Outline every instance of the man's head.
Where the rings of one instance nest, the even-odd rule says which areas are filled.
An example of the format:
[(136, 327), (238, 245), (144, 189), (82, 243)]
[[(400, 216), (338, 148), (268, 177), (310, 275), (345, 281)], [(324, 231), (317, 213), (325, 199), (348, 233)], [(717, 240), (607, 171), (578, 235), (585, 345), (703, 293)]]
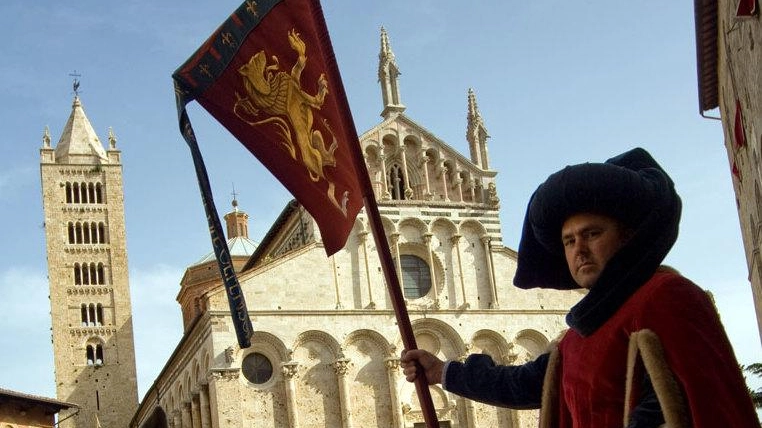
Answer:
[[(681, 209), (680, 200), (669, 177), (647, 151), (637, 148), (601, 163), (585, 163), (566, 167), (550, 176), (532, 195), (525, 217), (518, 254), (518, 263), (514, 284), (521, 288), (552, 288), (559, 289), (590, 288), (600, 283), (614, 284), (622, 281), (633, 282), (629, 287), (637, 287), (654, 272), (676, 240)], [(617, 226), (612, 228), (616, 235), (599, 249), (598, 237), (583, 233), (584, 229), (596, 231), (610, 224), (599, 217), (607, 219)], [(584, 246), (568, 248), (562, 244), (561, 235), (572, 238), (575, 244), (582, 238)]]
[(574, 280), (580, 287), (588, 289), (594, 285), (609, 260), (627, 241), (633, 233), (616, 220), (608, 216), (590, 213), (579, 213), (571, 216), (563, 223), (561, 230), (561, 239), (567, 264), (571, 275)]

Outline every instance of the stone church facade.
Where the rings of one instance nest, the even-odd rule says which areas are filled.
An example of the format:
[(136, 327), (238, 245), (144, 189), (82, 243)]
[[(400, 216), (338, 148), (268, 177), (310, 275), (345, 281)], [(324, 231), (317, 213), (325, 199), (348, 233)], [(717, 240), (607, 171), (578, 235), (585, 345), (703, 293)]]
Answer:
[(57, 399), (77, 405), (62, 409), (59, 415), (62, 428), (85, 427), (126, 427), (138, 404), (135, 359), (128, 274), (123, 198), (121, 154), (116, 148), (116, 137), (109, 131), (107, 151), (103, 146), (86, 116), (79, 97), (75, 96), (71, 113), (57, 145), (53, 148), (47, 127), (40, 152), (40, 164), (46, 240), (56, 389)]
[[(289, 203), (253, 251), (232, 251), (254, 330), (251, 348), (239, 349), (226, 296), (214, 260), (206, 258), (187, 269), (178, 295), (186, 333), (145, 397), (129, 426), (133, 427), (386, 427), (409, 428), (425, 426), (413, 384), (406, 382), (399, 367), (401, 339), (368, 222), (362, 210), (344, 248), (327, 259), (317, 227), (310, 215), (295, 200)], [(386, 234), (404, 289), (404, 294), (418, 346), (447, 359), (463, 359), (470, 353), (485, 352), (501, 364), (518, 363), (534, 358), (565, 329), (564, 315), (580, 296), (578, 291), (520, 290), (512, 286), (517, 253), (502, 243), (496, 172), (489, 165), (486, 130), (472, 90), (468, 94), (467, 157), (406, 116), (399, 93), (399, 71), (386, 33), (382, 28), (379, 73), (383, 102), (382, 122), (360, 136), (360, 142), (380, 210)], [(537, 412), (500, 409), (463, 399), (432, 385), (430, 389), (441, 427), (536, 427)], [(236, 207), (226, 218), (231, 249), (245, 237), (246, 215)]]

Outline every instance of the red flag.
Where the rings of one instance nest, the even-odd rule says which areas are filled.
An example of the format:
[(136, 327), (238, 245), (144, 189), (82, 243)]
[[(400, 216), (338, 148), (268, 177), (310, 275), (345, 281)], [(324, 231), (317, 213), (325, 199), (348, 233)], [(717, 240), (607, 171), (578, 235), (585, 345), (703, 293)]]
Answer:
[(174, 75), (181, 119), (185, 118), (184, 105), (195, 99), (266, 166), (311, 214), (318, 223), (327, 254), (331, 255), (343, 247), (363, 202), (362, 189), (352, 159), (352, 150), (359, 150), (359, 145), (320, 5), (316, 0), (249, 1), (240, 6), (230, 17)]

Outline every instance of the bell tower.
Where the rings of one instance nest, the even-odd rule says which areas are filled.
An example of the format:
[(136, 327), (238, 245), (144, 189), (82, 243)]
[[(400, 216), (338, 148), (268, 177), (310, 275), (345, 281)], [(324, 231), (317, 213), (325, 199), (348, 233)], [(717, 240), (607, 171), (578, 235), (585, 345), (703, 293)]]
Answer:
[(121, 152), (116, 149), (116, 137), (109, 129), (108, 150), (104, 148), (85, 114), (78, 93), (79, 82), (75, 79), (72, 109), (57, 145), (52, 147), (49, 129), (45, 128), (40, 156), (41, 182), (45, 224), (56, 390), (58, 399), (79, 405), (79, 413), (70, 417), (71, 411), (60, 413), (61, 428), (97, 427), (127, 427), (138, 405), (135, 357), (128, 273), (123, 198)]

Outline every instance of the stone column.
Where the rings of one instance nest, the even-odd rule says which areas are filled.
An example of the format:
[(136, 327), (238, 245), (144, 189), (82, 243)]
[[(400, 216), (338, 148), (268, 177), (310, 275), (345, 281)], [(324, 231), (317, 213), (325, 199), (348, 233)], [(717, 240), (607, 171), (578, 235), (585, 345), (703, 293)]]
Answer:
[(385, 361), (390, 392), (391, 407), (393, 419), (393, 428), (404, 428), (404, 420), (402, 410), (401, 401), (399, 397), (399, 388), (398, 384), (400, 360), (395, 357), (390, 357), (385, 359)]
[(338, 278), (336, 265), (335, 256), (330, 256), (331, 264), (335, 289), (335, 296), (336, 300), (335, 309), (339, 310), (343, 308), (342, 304), (341, 304), (339, 288)]
[(211, 409), (209, 401), (208, 383), (200, 384), (199, 393), (199, 399), (201, 418), (201, 428), (212, 428), (211, 419)]
[(499, 308), (499, 304), (498, 300), (495, 286), (494, 271), (493, 263), (492, 262), (491, 245), (490, 246), (491, 238), (485, 235), (480, 238), (483, 244), (485, 253), (485, 257), (486, 265), (488, 273), (489, 283), (491, 294), (491, 301), (489, 305), (490, 308), (495, 309)]
[(455, 183), (457, 187), (458, 195), (458, 200), (459, 202), (463, 202), (463, 190), (462, 186), (463, 180), (460, 176), (456, 171)]
[(332, 365), (337, 376), (340, 402), (340, 408), (343, 428), (352, 428), (351, 406), (350, 387), (347, 381), (347, 375), (349, 368), (350, 360), (345, 357), (342, 352), (339, 357)]
[(475, 188), (475, 183), (473, 179), (472, 179), (468, 181), (468, 189), (470, 196), (472, 204), (473, 203), (478, 202), (476, 201)]
[(408, 200), (412, 198), (413, 194), (413, 191), (410, 186), (409, 181), (409, 170), (407, 166), (406, 150), (405, 149), (404, 143), (402, 143), (401, 151), (403, 168), (404, 169), (403, 173), (404, 185), (404, 199)]
[(201, 422), (200, 405), (199, 403), (200, 399), (197, 391), (192, 394), (191, 403), (191, 419), (193, 428), (197, 428), (201, 426)]
[(180, 410), (179, 409), (175, 409), (172, 413), (172, 427), (177, 428), (183, 428), (182, 425), (182, 415)]
[(294, 362), (287, 363), (283, 363), (281, 369), (284, 378), (285, 384), (288, 419), (290, 428), (298, 428), (299, 423), (298, 418), (296, 394), (295, 382), (295, 378), (298, 377), (298, 363)]
[(434, 261), (431, 246), (431, 240), (433, 235), (430, 233), (425, 233), (423, 236), (426, 245), (427, 251), (428, 261), (432, 286), (434, 293), (434, 308), (439, 310), (440, 304), (438, 297), (437, 285), (436, 274), (434, 267)]
[(428, 168), (428, 164), (430, 159), (425, 153), (421, 155), (421, 160), (420, 164), (424, 172), (425, 184), (425, 192), (424, 199), (429, 200), (432, 198)]
[(182, 410), (181, 419), (183, 428), (192, 428), (191, 403), (187, 401), (182, 403)]
[(382, 191), (381, 200), (391, 200), (391, 195), (389, 191), (387, 180), (386, 171), (385, 155), (380, 153), (379, 158), (381, 164), (382, 184)]
[(369, 270), (368, 254), (367, 243), (367, 239), (368, 231), (362, 231), (358, 233), (358, 237), (362, 245), (364, 258), (364, 265), (365, 269), (368, 292), (369, 303), (367, 309), (375, 309), (376, 305), (373, 298), (371, 282), (371, 276)]
[(399, 242), (400, 233), (394, 231), (390, 236), (392, 243), (392, 249), (396, 264), (397, 274), (400, 282), (402, 281), (401, 262), (400, 257), (399, 246)]
[(457, 259), (458, 273), (460, 281), (463, 303), (462, 303), (464, 307), (469, 307), (466, 297), (465, 283), (463, 273), (462, 265), (461, 254), (459, 246), (459, 242), (462, 236), (456, 233), (451, 239), (452, 244), (455, 250)]
[(450, 201), (448, 194), (447, 181), (447, 176), (448, 168), (447, 167), (443, 165), (441, 169), (441, 173), (443, 190), (443, 195), (444, 201)]

